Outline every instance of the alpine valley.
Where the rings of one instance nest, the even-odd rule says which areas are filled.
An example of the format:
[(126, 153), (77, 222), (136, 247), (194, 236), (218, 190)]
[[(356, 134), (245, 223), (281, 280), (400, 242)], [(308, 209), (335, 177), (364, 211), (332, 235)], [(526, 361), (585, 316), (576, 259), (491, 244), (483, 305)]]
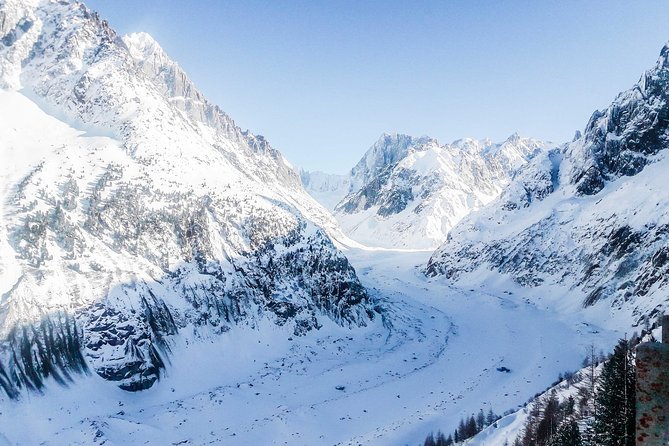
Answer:
[(210, 102), (149, 34), (119, 35), (96, 13), (75, 0), (0, 0), (0, 445), (256, 444), (309, 445), (418, 445), (432, 431), (455, 429), (460, 418), (482, 410), (509, 414), (467, 443), (501, 445), (519, 435), (527, 398), (546, 389), (561, 372), (579, 370), (585, 352), (592, 347), (608, 351), (625, 333), (651, 325), (669, 303), (669, 197), (664, 174), (669, 167), (669, 45), (662, 50), (658, 63), (606, 110), (595, 112), (582, 133), (563, 146), (513, 134), (503, 142), (463, 139), (444, 145), (431, 138), (384, 133), (345, 176), (295, 169), (264, 137), (239, 128), (223, 110)]

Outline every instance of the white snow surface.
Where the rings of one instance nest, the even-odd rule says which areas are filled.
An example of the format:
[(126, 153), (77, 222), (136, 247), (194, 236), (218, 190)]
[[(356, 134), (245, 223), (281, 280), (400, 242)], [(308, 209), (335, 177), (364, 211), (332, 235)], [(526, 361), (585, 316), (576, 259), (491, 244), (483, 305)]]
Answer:
[[(349, 330), (330, 323), (304, 337), (295, 338), (289, 330), (269, 323), (255, 329), (233, 330), (205, 344), (183, 335), (175, 347), (168, 374), (149, 390), (128, 394), (94, 375), (78, 380), (70, 389), (51, 384), (42, 395), (29, 394), (18, 401), (0, 403), (0, 430), (10, 444), (89, 444), (106, 441), (109, 445), (138, 444), (189, 444), (392, 445), (418, 444), (431, 431), (452, 431), (462, 417), (490, 407), (499, 412), (521, 405), (532, 394), (546, 388), (560, 372), (577, 369), (590, 343), (608, 350), (620, 333), (589, 324), (579, 313), (564, 316), (536, 307), (514, 288), (500, 288), (496, 295), (480, 288), (467, 290), (424, 278), (421, 269), (429, 252), (348, 249), (347, 253), (365, 285), (379, 298), (388, 315), (363, 329)], [(495, 370), (501, 365), (511, 369), (510, 374)], [(191, 367), (206, 358), (206, 367)]]
[[(218, 444), (363, 445), (418, 444), (430, 431), (452, 431), (462, 417), (490, 407), (498, 413), (518, 406), (553, 381), (560, 372), (576, 369), (591, 343), (607, 351), (629, 326), (630, 318), (596, 306), (583, 310), (560, 286), (526, 289), (505, 275), (482, 268), (466, 272), (456, 284), (442, 277), (429, 279), (422, 273), (431, 251), (407, 248), (434, 246), (460, 217), (497, 196), (514, 171), (530, 160), (525, 175), (543, 185), (554, 180), (555, 150), (531, 157), (542, 144), (513, 136), (503, 145), (467, 140), (443, 146), (430, 139), (387, 135), (392, 144), (378, 143), (353, 170), (349, 180), (320, 180), (323, 189), (338, 193), (349, 186), (354, 195), (375, 182), (382, 187), (346, 200), (365, 224), (348, 225), (349, 232), (384, 248), (364, 248), (344, 236), (332, 216), (303, 190), (296, 170), (261, 137), (239, 129), (223, 111), (209, 103), (148, 34), (121, 37), (78, 2), (41, 0), (5, 0), (0, 3), (0, 232), (0, 338), (17, 325), (29, 325), (57, 311), (72, 312), (85, 327), (85, 343), (95, 345), (103, 332), (127, 330), (128, 322), (155, 342), (140, 315), (148, 296), (156, 296), (154, 310), (169, 306), (180, 332), (169, 336), (169, 363), (152, 388), (132, 393), (95, 373), (100, 365), (118, 364), (147, 346), (146, 338), (96, 349), (87, 358), (92, 372), (63, 387), (49, 379), (41, 392), (23, 391), (15, 401), (0, 395), (0, 444)], [(575, 212), (576, 198), (553, 195), (558, 208), (541, 208), (546, 215), (560, 212), (577, 219), (596, 209), (619, 210), (615, 202), (650, 193), (635, 210), (650, 213), (661, 190), (662, 159), (644, 169), (646, 182), (611, 181), (606, 190), (617, 193), (597, 204), (598, 197), (582, 198), (593, 206)], [(268, 283), (280, 259), (287, 271), (298, 265), (296, 276), (275, 279), (267, 296), (233, 296), (246, 305), (228, 321), (216, 316), (208, 298), (221, 294), (226, 310), (233, 311), (229, 291), (258, 290)], [(415, 226), (416, 199), (386, 220), (378, 218), (378, 209), (396, 204), (394, 197), (409, 190), (435, 218), (420, 218), (433, 226)], [(356, 285), (358, 277), (372, 298), (319, 300), (318, 285), (330, 293)], [(299, 308), (296, 320), (283, 325), (261, 305), (268, 302)], [(334, 273), (316, 277), (298, 272), (312, 264), (334, 264)], [(523, 223), (510, 217), (500, 234), (512, 238)], [(406, 227), (378, 229), (402, 213)], [(372, 319), (368, 311), (373, 303), (383, 310)], [(297, 337), (298, 320), (311, 328)], [(667, 214), (664, 204), (655, 216), (661, 223)], [(634, 210), (622, 215), (634, 225)], [(492, 232), (502, 227), (490, 216)], [(381, 200), (366, 209), (367, 200)], [(566, 243), (559, 236), (548, 243)], [(375, 216), (363, 213), (377, 207)]]

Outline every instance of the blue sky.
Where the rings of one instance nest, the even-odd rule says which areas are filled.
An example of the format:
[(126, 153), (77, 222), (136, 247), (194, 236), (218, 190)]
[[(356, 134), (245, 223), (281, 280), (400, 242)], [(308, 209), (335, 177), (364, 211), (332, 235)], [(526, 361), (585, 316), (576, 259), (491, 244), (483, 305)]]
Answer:
[(570, 139), (576, 129), (582, 130), (593, 110), (607, 106), (618, 92), (633, 86), (643, 71), (654, 64), (662, 46), (669, 40), (669, 2), (665, 0), (621, 1), (614, 0), (560, 1), (378, 1), (142, 0), (90, 0), (85, 3), (97, 11), (121, 33), (148, 31), (187, 72), (209, 99), (228, 112), (241, 127), (263, 135), (295, 165), (335, 173), (348, 171), (383, 131), (433, 136), (445, 143), (466, 136), (502, 140), (513, 133), (561, 142)]

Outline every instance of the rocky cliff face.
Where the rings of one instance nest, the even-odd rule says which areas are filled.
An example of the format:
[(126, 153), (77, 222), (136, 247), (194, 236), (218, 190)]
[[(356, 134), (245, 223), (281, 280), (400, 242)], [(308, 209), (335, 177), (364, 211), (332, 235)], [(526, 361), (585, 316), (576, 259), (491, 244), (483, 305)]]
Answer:
[(0, 170), (2, 200), (0, 240), (0, 387), (11, 397), (25, 388), (39, 388), (48, 376), (62, 381), (89, 369), (131, 391), (151, 387), (168, 363), (171, 341), (178, 336), (200, 339), (219, 335), (241, 324), (255, 325), (262, 317), (290, 326), (297, 336), (319, 327), (322, 317), (350, 327), (363, 326), (374, 316), (373, 306), (350, 264), (324, 231), (337, 227), (329, 216), (300, 186), (298, 175), (262, 137), (240, 130), (224, 112), (208, 102), (180, 69), (149, 36), (142, 34), (121, 38), (99, 17), (78, 2), (39, 0), (8, 0), (0, 3), (0, 72), (1, 158), (9, 161)]
[(301, 169), (299, 172), (302, 184), (306, 191), (328, 210), (333, 211), (336, 206), (347, 194), (351, 192), (352, 184), (352, 179), (350, 175), (330, 174), (318, 171), (308, 171)]
[(411, 147), (422, 146), (428, 143), (437, 141), (425, 136), (416, 138), (408, 135), (400, 134), (388, 134), (384, 133), (368, 150), (358, 163), (352, 168), (351, 172), (352, 182), (354, 191), (359, 189), (372, 180), (389, 166), (395, 165), (409, 154)]
[(384, 134), (372, 146), (355, 166), (346, 175), (330, 174), (316, 171), (312, 172), (300, 170), (300, 177), (304, 188), (326, 208), (333, 211), (342, 200), (349, 194), (357, 192), (389, 166), (394, 165), (406, 156), (412, 146), (427, 142), (430, 139), (426, 137), (418, 138), (400, 134)]
[(576, 185), (578, 193), (582, 195), (594, 195), (602, 190), (607, 182), (622, 176), (633, 176), (641, 172), (646, 165), (652, 161), (657, 153), (667, 147), (668, 141), (669, 113), (667, 103), (669, 92), (669, 47), (665, 46), (655, 67), (644, 74), (633, 88), (620, 94), (608, 109), (594, 113), (587, 125), (581, 143), (570, 146), (570, 157), (577, 161), (572, 169), (570, 181)]
[(350, 193), (335, 207), (335, 214), (345, 232), (354, 239), (373, 246), (415, 248), (433, 248), (444, 240), (449, 230), (468, 213), (483, 206), (495, 198), (508, 183), (515, 171), (548, 145), (539, 141), (514, 135), (502, 143), (495, 144), (488, 140), (480, 141), (467, 139), (444, 145), (431, 138), (414, 138), (404, 135), (383, 135), (351, 171)]
[(618, 310), (633, 323), (648, 315), (654, 315), (666, 308), (667, 279), (669, 275), (667, 244), (669, 240), (669, 200), (666, 193), (667, 141), (669, 107), (667, 103), (669, 67), (667, 61), (668, 47), (664, 47), (656, 66), (644, 74), (638, 84), (628, 91), (620, 94), (608, 109), (594, 113), (582, 135), (560, 149), (542, 154), (521, 170), (510, 186), (495, 202), (466, 219), (454, 229), (446, 242), (433, 254), (427, 269), (428, 274), (454, 279), (484, 280), (492, 272), (508, 276), (522, 285), (542, 288), (547, 298), (563, 300), (562, 304), (588, 307), (599, 304)]

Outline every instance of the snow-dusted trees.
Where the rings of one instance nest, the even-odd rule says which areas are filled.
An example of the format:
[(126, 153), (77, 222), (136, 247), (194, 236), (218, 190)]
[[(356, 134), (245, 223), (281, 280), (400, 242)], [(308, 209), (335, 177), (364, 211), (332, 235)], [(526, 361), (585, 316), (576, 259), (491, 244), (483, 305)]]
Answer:
[(482, 409), (481, 409), (477, 415), (476, 420), (476, 425), (477, 431), (481, 431), (482, 430), (488, 425), (486, 422), (486, 417)]
[[(571, 397), (561, 403), (553, 391), (544, 398), (536, 402), (533, 406), (519, 443), (524, 446), (554, 446), (554, 441), (557, 441), (557, 434), (562, 431), (566, 432), (570, 430), (574, 421), (575, 400)], [(579, 439), (579, 443), (572, 444), (567, 442), (570, 446), (577, 446), (581, 444)], [(561, 446), (565, 446), (565, 443), (556, 443)], [(576, 429), (578, 432), (578, 425)]]
[(39, 325), (15, 327), (10, 331), (6, 345), (5, 361), (0, 360), (0, 389), (10, 398), (16, 398), (22, 389), (39, 390), (43, 388), (45, 379), (52, 378), (59, 383), (64, 383), (72, 380), (72, 374), (88, 372), (88, 368), (82, 353), (82, 340), (80, 331), (74, 319), (66, 314), (56, 314), (45, 317)]
[(490, 409), (487, 414), (481, 409), (476, 416), (472, 415), (467, 418), (461, 418), (458, 426), (455, 430), (453, 434), (446, 437), (440, 432), (436, 436), (432, 433), (425, 439), (424, 446), (447, 446), (462, 442), (476, 435), (480, 432), (501, 418)]
[(577, 423), (574, 419), (570, 419), (559, 426), (555, 433), (548, 442), (548, 446), (580, 446), (583, 444), (579, 428)]
[(630, 341), (620, 340), (609, 359), (605, 361), (603, 355), (596, 356), (592, 348), (589, 358), (584, 363), (584, 369), (576, 375), (580, 381), (575, 383), (576, 394), (560, 402), (553, 392), (532, 404), (529, 415), (522, 434), (516, 439), (514, 446), (633, 446), (635, 442), (635, 368)]
[(453, 444), (453, 440), (451, 436), (447, 437), (442, 433), (438, 432), (436, 436), (433, 434), (428, 435), (423, 444), (423, 446), (450, 446)]

